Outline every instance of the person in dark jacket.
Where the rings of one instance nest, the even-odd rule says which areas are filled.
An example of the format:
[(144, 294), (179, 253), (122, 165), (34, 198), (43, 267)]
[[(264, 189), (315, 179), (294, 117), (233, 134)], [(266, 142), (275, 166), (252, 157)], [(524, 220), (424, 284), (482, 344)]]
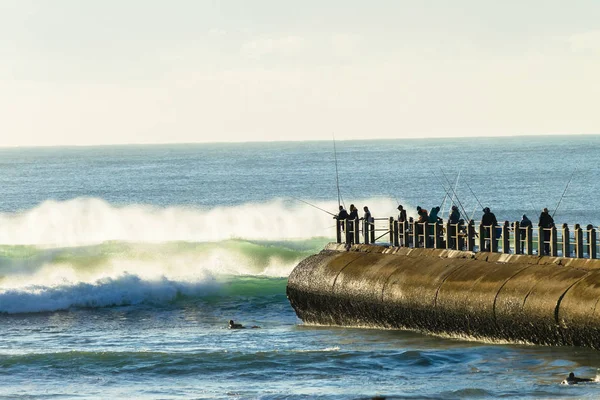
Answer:
[(372, 216), (370, 211), (367, 206), (363, 206), (364, 215), (360, 219), (365, 221), (364, 227), (367, 228), (363, 230), (363, 235), (365, 238), (372, 229), (373, 229), (374, 225), (374, 220)]
[(522, 219), (520, 222), (520, 227), (522, 228), (526, 228), (533, 225), (530, 219), (524, 214), (523, 213)]
[(351, 204), (350, 207), (350, 212), (348, 216), (349, 221), (350, 220), (354, 220), (358, 219), (358, 209), (353, 205), (355, 204)]
[(344, 231), (345, 229), (345, 221), (348, 217), (348, 213), (342, 205), (339, 205), (339, 210), (338, 214), (332, 217), (338, 221), (338, 228), (339, 230), (341, 226), (341, 230)]
[(407, 216), (406, 211), (403, 207), (403, 205), (398, 205), (397, 209), (399, 210), (398, 222), (402, 223), (403, 222), (407, 221)]
[(457, 206), (453, 205), (451, 208), (451, 213), (450, 213), (448, 221), (450, 225), (448, 235), (449, 244), (452, 249), (456, 248), (456, 241), (457, 225), (460, 220), (460, 214)]
[[(483, 210), (483, 215), (481, 221), (481, 225), (485, 227), (484, 233), (485, 237), (490, 237), (490, 231), (496, 228), (498, 224), (497, 220), (495, 216), (491, 211), (489, 207), (485, 207)], [(484, 251), (490, 251), (490, 241), (489, 239), (485, 241), (485, 247)], [(497, 236), (495, 240), (498, 240)]]
[(544, 208), (541, 214), (540, 214), (538, 226), (544, 229), (544, 254), (549, 255), (550, 253), (550, 230), (554, 225), (554, 221), (547, 208)]
[(351, 246), (354, 242), (354, 231), (357, 227), (356, 223), (355, 221), (359, 219), (358, 214), (358, 209), (353, 205), (355, 204), (351, 204), (350, 207), (350, 212), (347, 218), (347, 220), (352, 221), (350, 225), (352, 227), (352, 231), (349, 230), (348, 234), (350, 239), (346, 244), (346, 250), (349, 250)]

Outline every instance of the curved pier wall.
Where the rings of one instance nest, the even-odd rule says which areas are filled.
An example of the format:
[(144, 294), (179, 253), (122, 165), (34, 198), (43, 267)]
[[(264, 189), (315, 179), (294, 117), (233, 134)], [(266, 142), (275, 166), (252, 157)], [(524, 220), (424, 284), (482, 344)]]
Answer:
[(287, 295), (298, 316), (306, 323), (327, 325), (360, 326), (416, 330), (444, 334), (549, 345), (575, 345), (600, 349), (600, 260), (529, 256), (430, 249), (388, 248), (370, 245), (355, 245), (347, 252), (342, 245), (331, 243), (321, 252), (302, 261), (293, 271), (288, 280)]

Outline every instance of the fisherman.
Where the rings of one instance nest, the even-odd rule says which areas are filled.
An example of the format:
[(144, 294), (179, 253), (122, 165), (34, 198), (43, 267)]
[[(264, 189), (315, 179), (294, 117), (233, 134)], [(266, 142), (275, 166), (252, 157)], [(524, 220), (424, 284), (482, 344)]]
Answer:
[(448, 235), (448, 237), (450, 248), (455, 249), (457, 248), (456, 243), (457, 224), (459, 223), (460, 219), (460, 213), (456, 205), (452, 205), (451, 210), (448, 221), (450, 225)]
[[(491, 237), (491, 230), (496, 228), (498, 224), (497, 220), (495, 216), (491, 211), (489, 207), (485, 207), (483, 210), (483, 215), (481, 221), (481, 225), (485, 227), (484, 233), (486, 237)], [(490, 251), (490, 241), (489, 239), (485, 241), (485, 247), (484, 251)], [(496, 240), (498, 239), (496, 236)]]
[(419, 240), (420, 246), (423, 246), (424, 241), (421, 240), (421, 236), (425, 235), (424, 234), (423, 226), (422, 224), (426, 222), (428, 222), (428, 214), (426, 210), (421, 208), (420, 206), (417, 206), (417, 212), (419, 216), (418, 220), (417, 221), (417, 231), (415, 234), (419, 236)]
[(366, 205), (363, 207), (364, 213), (363, 217), (360, 218), (360, 220), (364, 220), (366, 222), (364, 225), (365, 228), (363, 234), (365, 238), (372, 229), (373, 229), (374, 225), (374, 219), (371, 215), (371, 213)]
[(341, 228), (342, 233), (345, 229), (345, 221), (348, 217), (348, 213), (342, 205), (339, 205), (339, 212), (338, 214), (333, 216), (333, 218), (337, 220), (338, 228), (339, 229)]
[(333, 218), (338, 220), (339, 221), (346, 220), (348, 217), (348, 213), (341, 204), (340, 206), (339, 204), (339, 211), (337, 215), (333, 216)]
[(400, 223), (407, 221), (407, 216), (406, 211), (403, 207), (403, 205), (398, 205), (397, 209), (399, 210), (398, 221)]
[(354, 204), (350, 204), (350, 212), (348, 215), (347, 220), (350, 221), (350, 225), (352, 228), (347, 233), (346, 250), (348, 251), (353, 243), (354, 243), (354, 234), (356, 227), (356, 220), (358, 220), (358, 211)]
[(374, 222), (373, 221), (372, 218), (371, 213), (368, 208), (368, 206), (364, 206), (363, 209), (364, 213), (363, 217), (359, 218), (362, 220), (365, 220), (370, 223)]
[(550, 255), (550, 230), (554, 225), (554, 221), (547, 208), (544, 208), (541, 214), (540, 214), (538, 226), (542, 228), (544, 233), (544, 255)]
[(430, 246), (434, 245), (433, 244), (433, 241), (435, 230), (434, 228), (435, 224), (441, 224), (444, 222), (443, 221), (438, 215), (440, 208), (441, 207), (437, 206), (432, 208), (429, 214), (428, 219), (429, 226), (428, 229), (429, 230), (428, 235), (428, 241)]
[(526, 228), (533, 225), (530, 219), (524, 214), (522, 215), (522, 219), (520, 222), (520, 227), (522, 228)]
[(572, 371), (567, 378), (561, 383), (566, 384), (577, 384), (583, 382), (592, 382), (595, 380), (593, 379), (587, 378), (583, 378), (575, 377), (574, 373)]

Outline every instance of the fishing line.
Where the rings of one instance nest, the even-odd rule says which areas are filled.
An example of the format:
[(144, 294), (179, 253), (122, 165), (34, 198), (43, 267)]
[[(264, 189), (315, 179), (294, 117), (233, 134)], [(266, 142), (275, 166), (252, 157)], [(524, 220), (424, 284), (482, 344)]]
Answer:
[(291, 198), (304, 203), (308, 205), (324, 212), (335, 217), (337, 216), (337, 215), (323, 209), (315, 205), (301, 199), (291, 196)]
[(451, 182), (450, 182), (442, 169), (440, 168), (442, 174), (450, 186), (450, 188), (453, 192), (455, 196), (457, 202), (462, 211), (464, 216), (468, 216), (468, 213), (467, 213), (455, 192), (451, 186)]
[(551, 216), (553, 218), (560, 205), (572, 180), (577, 170), (577, 168), (575, 168), (568, 182), (556, 207), (554, 211)]
[(343, 203), (344, 208), (346, 208), (342, 198), (341, 195), (339, 183), (339, 177), (338, 168), (337, 155), (335, 139), (334, 135), (332, 134), (333, 138), (334, 156), (335, 161), (336, 177), (336, 182), (338, 198), (338, 205), (342, 205)]

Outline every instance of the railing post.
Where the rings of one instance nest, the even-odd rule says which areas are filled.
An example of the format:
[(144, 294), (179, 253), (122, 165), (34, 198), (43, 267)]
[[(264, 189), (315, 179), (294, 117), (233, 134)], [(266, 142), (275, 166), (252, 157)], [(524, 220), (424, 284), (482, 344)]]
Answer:
[(464, 223), (463, 220), (459, 220), (459, 222), (456, 227), (456, 240), (455, 249), (457, 250), (461, 250), (465, 247), (467, 247), (463, 244), (465, 241), (465, 239), (463, 235), (460, 234), (463, 232)]
[(452, 234), (451, 228), (451, 224), (449, 220), (446, 223), (446, 249), (453, 249), (452, 243), (453, 243), (454, 238)]
[(339, 244), (343, 243), (342, 242), (342, 235), (344, 220), (337, 220), (336, 218), (336, 242)]
[(352, 222), (354, 222), (353, 227), (354, 225), (354, 243), (356, 244), (360, 244), (359, 220), (358, 217)]
[(509, 222), (505, 221), (504, 225), (502, 228), (502, 236), (503, 242), (502, 249), (503, 253), (508, 254), (510, 253), (510, 247), (509, 226)]
[(513, 225), (513, 229), (514, 231), (513, 235), (514, 239), (514, 254), (522, 254), (521, 243), (521, 230), (519, 221), (515, 221)]
[(439, 249), (443, 248), (442, 245), (442, 240), (441, 229), (442, 225), (438, 222), (434, 222), (434, 248)]
[(346, 237), (345, 242), (347, 246), (348, 248), (352, 242), (353, 236), (352, 226), (354, 222), (354, 221), (347, 219), (345, 220), (346, 226)]
[(363, 219), (363, 228), (364, 244), (369, 244), (370, 235), (369, 228), (369, 223), (367, 219), (365, 219), (367, 218)]
[(539, 228), (538, 226), (538, 256), (545, 255), (545, 236), (544, 228), (540, 226)]
[(393, 221), (393, 246), (398, 247), (399, 247), (399, 222), (397, 221)]
[(429, 228), (428, 224), (429, 225), (427, 221), (426, 221), (422, 223), (423, 227), (423, 247), (426, 248), (430, 248), (429, 243), (429, 234), (428, 230)]
[(594, 227), (591, 224), (587, 226), (588, 233), (587, 235), (588, 243), (587, 241), (589, 258), (592, 259), (596, 259), (597, 257), (596, 242), (596, 231)]
[(419, 224), (417, 221), (413, 221), (413, 237), (412, 235), (413, 241), (413, 248), (418, 248), (419, 246), (419, 236), (418, 231), (419, 233), (418, 227), (419, 229)]
[(486, 251), (485, 240), (486, 235), (485, 234), (485, 228), (480, 222), (479, 229), (479, 251), (482, 252)]
[(583, 230), (582, 230), (580, 225), (576, 224), (574, 229), (575, 239), (575, 250), (576, 258), (583, 258)]
[(557, 230), (555, 225), (551, 225), (553, 226), (550, 229), (550, 244), (551, 256), (556, 257), (558, 256), (557, 239)]
[(391, 245), (393, 246), (395, 245), (394, 234), (394, 219), (393, 217), (389, 217), (389, 240)]
[(375, 221), (374, 217), (372, 222), (369, 222), (370, 241), (370, 242), (374, 244), (375, 242)]
[(529, 255), (533, 255), (533, 227), (530, 225), (526, 227), (526, 244), (527, 254)]
[(498, 252), (498, 242), (496, 234), (497, 230), (497, 226), (493, 225), (489, 227), (490, 233), (490, 251), (493, 252)]
[(399, 224), (399, 229), (403, 230), (402, 231), (402, 235), (403, 239), (402, 244), (405, 247), (410, 247), (410, 237), (408, 221), (404, 221)]
[(562, 240), (563, 244), (562, 249), (563, 254), (561, 255), (564, 257), (571, 257), (570, 235), (569, 229), (567, 224), (563, 222), (562, 229)]
[(474, 252), (475, 246), (475, 225), (473, 220), (470, 220), (467, 226), (467, 250), (473, 252)]

